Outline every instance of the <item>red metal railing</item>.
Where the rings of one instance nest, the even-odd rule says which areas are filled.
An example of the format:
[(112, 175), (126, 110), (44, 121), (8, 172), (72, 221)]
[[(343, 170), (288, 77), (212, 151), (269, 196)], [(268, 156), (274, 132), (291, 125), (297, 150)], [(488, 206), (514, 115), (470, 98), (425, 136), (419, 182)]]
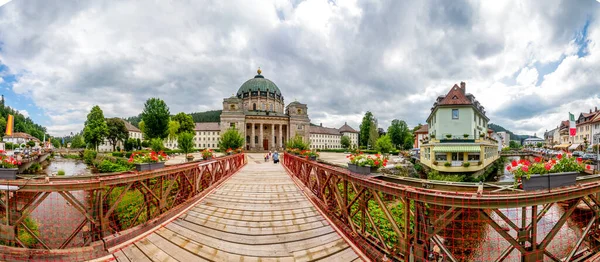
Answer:
[(376, 261), (387, 260), (408, 261), (410, 257), (416, 261), (568, 261), (584, 258), (600, 251), (600, 218), (600, 181), (587, 180), (574, 186), (545, 191), (523, 192), (477, 190), (477, 184), (473, 185), (474, 190), (465, 192), (425, 188), (388, 182), (375, 178), (355, 174), (344, 168), (336, 167), (285, 154), (283, 163), (290, 174), (303, 184), (313, 202), (368, 256)]
[(60, 178), (0, 181), (0, 260), (8, 260), (55, 259), (73, 261), (87, 260), (107, 255), (107, 249), (111, 248), (143, 233), (167, 220), (190, 205), (239, 169), (245, 164), (244, 154), (238, 154), (201, 162), (192, 162), (168, 167), (158, 170)]

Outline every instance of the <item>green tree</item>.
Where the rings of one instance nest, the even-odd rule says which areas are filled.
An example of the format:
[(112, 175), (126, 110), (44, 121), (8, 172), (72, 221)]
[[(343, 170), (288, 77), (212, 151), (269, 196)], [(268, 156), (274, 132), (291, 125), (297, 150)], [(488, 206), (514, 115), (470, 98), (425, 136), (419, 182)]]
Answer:
[(244, 139), (237, 129), (236, 129), (232, 127), (225, 132), (221, 135), (220, 140), (218, 144), (219, 149), (223, 152), (230, 148), (235, 149), (243, 147), (244, 141)]
[(131, 151), (138, 148), (136, 146), (137, 144), (137, 140), (133, 138), (129, 138), (125, 141), (124, 146), (125, 151)]
[(185, 132), (194, 134), (195, 124), (193, 118), (189, 115), (182, 112), (180, 112), (171, 119), (178, 122), (179, 122), (179, 129), (176, 134), (184, 133)]
[(340, 142), (343, 148), (348, 149), (350, 147), (351, 143), (351, 141), (349, 137), (345, 135), (341, 137)]
[(193, 150), (194, 145), (193, 140), (194, 136), (193, 134), (188, 132), (185, 132), (178, 135), (178, 148), (182, 150), (185, 155), (186, 153), (186, 155)]
[(309, 142), (304, 142), (304, 141), (303, 137), (297, 134), (295, 136), (286, 143), (286, 148), (293, 149), (291, 148), (295, 148), (301, 150), (306, 150), (310, 149), (310, 145)]
[(32, 140), (31, 140), (26, 143), (29, 147), (34, 147), (35, 146), (35, 142)]
[(371, 131), (371, 127), (373, 124), (375, 119), (374, 118), (373, 114), (369, 111), (367, 111), (364, 116), (360, 125), (359, 138), (359, 145), (361, 146), (365, 146), (369, 143), (369, 139), (372, 129)]
[(403, 145), (403, 150), (412, 149), (414, 145), (414, 135), (412, 133), (408, 132), (406, 136)]
[(150, 140), (150, 147), (152, 150), (153, 151), (158, 152), (163, 150), (164, 148), (163, 142), (162, 139), (158, 138), (154, 138)]
[(170, 121), (169, 122), (168, 135), (168, 139), (171, 140), (175, 140), (177, 137), (179, 133), (180, 123), (176, 121), (172, 120)]
[[(539, 148), (541, 148), (543, 145), (543, 143), (539, 142), (538, 142), (536, 146)], [(586, 147), (587, 149), (587, 144)]]
[(5, 129), (6, 131), (6, 126), (7, 122), (5, 118), (2, 116), (0, 116), (0, 134), (4, 135)]
[(512, 139), (509, 143), (509, 147), (513, 149), (517, 149), (521, 147), (520, 146), (516, 141), (512, 141)]
[(394, 119), (391, 123), (390, 127), (388, 129), (388, 134), (393, 144), (396, 148), (405, 148), (405, 141), (408, 139), (406, 138), (411, 136), (411, 133), (406, 122), (402, 120)]
[(108, 133), (108, 128), (102, 110), (97, 105), (92, 108), (90, 113), (87, 116), (83, 132), (84, 139), (86, 143), (92, 146), (94, 150), (97, 150), (98, 145), (102, 142)]
[(138, 127), (142, 133), (143, 134), (145, 134), (145, 123), (142, 121), (141, 120), (138, 124)]
[(144, 123), (144, 134), (147, 139), (151, 139), (158, 138), (163, 139), (168, 136), (170, 115), (169, 109), (164, 101), (158, 98), (151, 98), (146, 101), (144, 109), (142, 113), (142, 119)]
[(75, 135), (72, 140), (71, 143), (71, 148), (85, 148), (86, 145), (85, 144), (83, 139), (81, 135)]
[(129, 135), (129, 133), (123, 120), (119, 118), (110, 118), (105, 121), (107, 122), (106, 123), (108, 128), (108, 132), (106, 137), (110, 144), (112, 145), (113, 151), (115, 151), (116, 146), (119, 141), (123, 142), (124, 143), (127, 139)]
[(56, 138), (52, 138), (51, 141), (53, 147), (55, 148), (59, 148), (61, 147), (61, 143), (60, 140), (59, 140)]
[(379, 137), (379, 134), (377, 126), (377, 121), (375, 120), (371, 123), (370, 128), (369, 134), (368, 145), (372, 148), (375, 146), (376, 142)]
[(376, 150), (381, 153), (389, 153), (394, 147), (394, 146), (391, 139), (388, 135), (384, 135), (380, 137), (379, 137), (376, 142), (375, 145), (375, 150)]

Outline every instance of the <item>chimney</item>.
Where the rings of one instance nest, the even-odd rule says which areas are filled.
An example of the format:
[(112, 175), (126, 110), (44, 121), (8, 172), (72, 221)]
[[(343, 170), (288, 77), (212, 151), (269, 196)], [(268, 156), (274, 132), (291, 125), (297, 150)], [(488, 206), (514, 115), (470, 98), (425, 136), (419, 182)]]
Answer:
[(591, 114), (592, 113), (592, 109), (591, 108), (589, 113)]
[(322, 127), (322, 123), (320, 123), (321, 128)]
[(466, 92), (466, 86), (465, 82), (461, 82), (460, 85), (461, 88), (464, 95)]
[(595, 108), (595, 112), (598, 112), (598, 110), (596, 106)]

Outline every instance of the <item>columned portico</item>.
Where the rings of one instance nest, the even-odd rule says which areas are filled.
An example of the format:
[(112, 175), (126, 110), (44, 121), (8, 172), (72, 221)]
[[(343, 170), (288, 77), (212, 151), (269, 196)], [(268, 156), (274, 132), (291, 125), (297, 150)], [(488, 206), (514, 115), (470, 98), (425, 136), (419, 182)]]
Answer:
[(263, 139), (264, 141), (263, 134), (263, 125), (264, 124), (260, 123), (260, 132), (259, 141), (260, 147), (262, 150), (264, 146), (263, 142), (264, 144)]
[(282, 132), (283, 134), (282, 130), (284, 125), (281, 125), (280, 123), (279, 128), (279, 148), (283, 148), (283, 139)]
[(272, 124), (271, 127), (271, 140), (270, 142), (272, 150), (273, 148), (274, 150), (276, 146), (275, 143), (275, 124)]
[(254, 150), (256, 146), (255, 135), (255, 124), (253, 123), (251, 123), (251, 139), (250, 137), (251, 143), (251, 149)]

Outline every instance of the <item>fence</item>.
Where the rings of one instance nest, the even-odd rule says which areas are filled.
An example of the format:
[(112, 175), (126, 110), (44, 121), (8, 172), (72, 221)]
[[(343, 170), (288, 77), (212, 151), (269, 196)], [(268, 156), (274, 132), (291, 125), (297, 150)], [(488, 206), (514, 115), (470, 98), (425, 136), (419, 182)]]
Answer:
[(304, 185), (312, 201), (370, 258), (377, 261), (407, 261), (412, 258), (416, 261), (570, 261), (588, 257), (599, 251), (600, 201), (597, 195), (600, 191), (600, 183), (595, 179), (587, 179), (574, 186), (545, 191), (491, 191), (479, 190), (475, 183), (470, 191), (463, 187), (464, 192), (434, 189), (391, 183), (375, 178), (351, 173), (347, 169), (326, 165), (291, 155), (284, 154), (284, 164), (289, 173)]
[(107, 255), (107, 249), (123, 243), (146, 232), (178, 213), (242, 167), (245, 163), (243, 153), (201, 162), (192, 162), (144, 172), (131, 172), (72, 177), (24, 180), (0, 181), (0, 218), (0, 260), (29, 260), (33, 259), (78, 261), (91, 259)]

